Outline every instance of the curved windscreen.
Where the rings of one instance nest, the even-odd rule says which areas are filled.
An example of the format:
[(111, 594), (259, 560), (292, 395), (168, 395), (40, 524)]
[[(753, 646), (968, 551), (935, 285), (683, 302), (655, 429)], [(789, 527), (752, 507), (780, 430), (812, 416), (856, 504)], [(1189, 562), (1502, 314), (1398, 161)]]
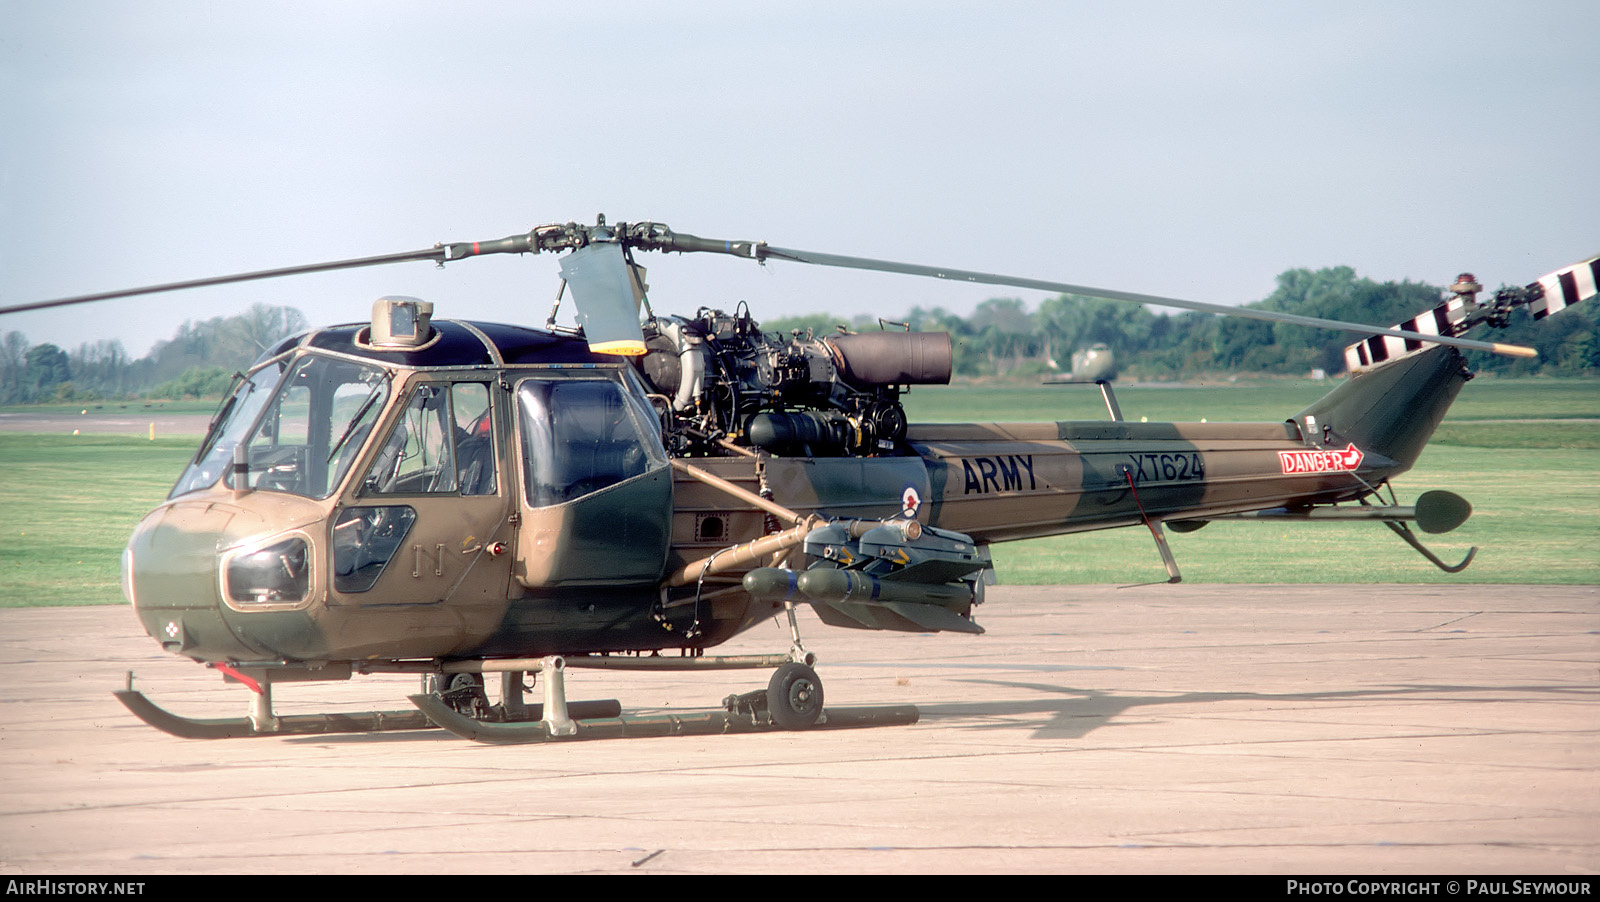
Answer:
[(287, 360), (281, 359), (256, 371), (235, 386), (229, 397), (220, 407), (197, 454), (180, 477), (168, 497), (172, 498), (208, 487), (216, 483), (231, 463), (233, 451), (269, 399), (287, 367)]
[[(381, 369), (359, 363), (317, 356), (304, 356), (292, 362), (282, 360), (259, 370), (241, 384), (225, 404), (194, 463), (183, 473), (169, 498), (212, 486), (231, 467), (237, 446), (247, 448), (245, 478), (250, 489), (280, 491), (315, 498), (327, 497), (338, 485), (366, 441), (389, 395), (389, 381)], [(235, 476), (228, 475), (226, 483), (232, 487)]]

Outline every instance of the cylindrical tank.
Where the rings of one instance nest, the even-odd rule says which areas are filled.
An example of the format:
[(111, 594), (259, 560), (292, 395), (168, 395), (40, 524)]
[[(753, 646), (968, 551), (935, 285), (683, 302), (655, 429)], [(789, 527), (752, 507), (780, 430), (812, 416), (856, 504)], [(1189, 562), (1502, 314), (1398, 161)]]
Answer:
[(845, 380), (859, 386), (877, 386), (901, 384), (948, 384), (952, 369), (952, 348), (948, 332), (892, 332), (884, 331), (831, 336), (823, 340), (834, 350), (840, 372)]

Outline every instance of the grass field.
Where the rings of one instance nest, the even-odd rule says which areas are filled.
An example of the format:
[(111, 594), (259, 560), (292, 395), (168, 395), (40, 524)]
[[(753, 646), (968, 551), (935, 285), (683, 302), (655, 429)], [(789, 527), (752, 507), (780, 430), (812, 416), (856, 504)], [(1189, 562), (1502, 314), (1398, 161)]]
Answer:
[[(1499, 380), (1480, 378), (1469, 382), (1446, 418), (1446, 430), (1471, 438), (1479, 428), (1540, 421), (1520, 437), (1501, 437), (1495, 446), (1521, 447), (1554, 429), (1563, 430), (1566, 441), (1592, 440), (1589, 447), (1600, 447), (1600, 423), (1562, 422), (1600, 419), (1600, 381), (1572, 379)], [(1129, 420), (1172, 421), (1282, 421), (1331, 391), (1336, 383), (1307, 380), (1266, 380), (1254, 382), (1195, 384), (1176, 386), (1116, 385), (1115, 394), (1124, 417)], [(1109, 414), (1095, 385), (976, 384), (951, 387), (916, 387), (904, 398), (912, 422), (1009, 421), (1107, 419)], [(1435, 440), (1451, 440), (1441, 433)]]
[[(1465, 574), (1440, 573), (1378, 524), (1215, 523), (1196, 533), (1168, 535), (1187, 582), (1306, 583), (1454, 582), (1600, 584), (1600, 382), (1584, 380), (1477, 380), (1469, 384), (1416, 469), (1396, 480), (1403, 504), (1429, 488), (1451, 489), (1474, 502), (1475, 516), (1454, 533), (1425, 539), (1443, 559), (1458, 560), (1472, 544), (1482, 549)], [(120, 596), (118, 568), (123, 545), (139, 518), (165, 497), (198, 439), (0, 432), (0, 606), (118, 603)], [(1140, 527), (999, 545), (993, 550), (1002, 583), (1120, 584), (1164, 580), (1165, 574), (1148, 533)], [(1329, 384), (1288, 380), (1241, 384), (1118, 388), (1118, 400), (1128, 419), (1277, 421), (1290, 416), (1330, 389)], [(1105, 407), (1093, 386), (969, 385), (913, 390), (906, 404), (914, 421), (1105, 419)], [(209, 413), (215, 402), (192, 402), (193, 412)]]
[(91, 604), (115, 603), (121, 600), (119, 569), (122, 549), (139, 519), (163, 500), (199, 441), (193, 437), (150, 440), (136, 436), (0, 433), (0, 537), (0, 606)]

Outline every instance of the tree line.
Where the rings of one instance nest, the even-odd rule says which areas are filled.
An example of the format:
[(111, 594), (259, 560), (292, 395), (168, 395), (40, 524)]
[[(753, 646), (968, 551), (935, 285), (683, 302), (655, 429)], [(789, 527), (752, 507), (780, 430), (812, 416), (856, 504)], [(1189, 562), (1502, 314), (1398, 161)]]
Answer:
[[(1334, 376), (1344, 369), (1343, 349), (1358, 338), (1350, 333), (1196, 313), (1156, 314), (1141, 305), (1064, 294), (1041, 301), (1034, 310), (1014, 297), (982, 301), (970, 316), (916, 306), (900, 319), (912, 329), (951, 332), (956, 375), (1025, 377), (1069, 370), (1072, 351), (1100, 343), (1113, 349), (1122, 373), (1145, 379), (1179, 379), (1219, 373), (1257, 372), (1304, 375), (1318, 369)], [(100, 399), (213, 397), (225, 392), (233, 375), (279, 339), (309, 328), (305, 316), (295, 308), (257, 304), (241, 315), (185, 322), (170, 340), (158, 343), (147, 356), (134, 359), (116, 339), (87, 342), (68, 352), (54, 344), (31, 345), (23, 334), (14, 330), (0, 337), (0, 404), (70, 402)], [(1440, 303), (1444, 289), (1419, 282), (1371, 282), (1348, 267), (1289, 270), (1279, 275), (1274, 293), (1248, 307), (1375, 325), (1397, 324)], [(1600, 375), (1600, 313), (1591, 302), (1536, 323), (1520, 310), (1494, 340), (1533, 346), (1541, 353), (1537, 360), (1513, 359), (1468, 351), (1474, 369), (1508, 375)], [(823, 336), (842, 323), (858, 331), (880, 327), (875, 318), (861, 315), (848, 322), (826, 314), (764, 320), (766, 331), (809, 330)]]
[(170, 340), (159, 342), (146, 357), (133, 358), (118, 339), (87, 342), (70, 351), (51, 343), (31, 345), (22, 333), (13, 330), (0, 338), (0, 404), (72, 402), (104, 399), (214, 397), (226, 392), (233, 373), (245, 367), (277, 340), (308, 328), (306, 318), (295, 308), (257, 304), (241, 315), (185, 322)]
[[(1302, 326), (1196, 313), (1157, 314), (1138, 304), (1064, 294), (1044, 300), (1032, 311), (1018, 298), (997, 298), (984, 301), (965, 318), (939, 308), (914, 308), (901, 319), (914, 330), (950, 331), (957, 376), (1029, 376), (1070, 370), (1071, 352), (1100, 343), (1114, 350), (1120, 372), (1145, 379), (1180, 379), (1220, 373), (1248, 372), (1305, 375), (1319, 369), (1332, 377), (1345, 369), (1343, 350), (1360, 338), (1354, 334)], [(1280, 273), (1274, 293), (1246, 307), (1380, 326), (1398, 324), (1441, 303), (1445, 292), (1439, 287), (1417, 282), (1373, 282), (1342, 266), (1314, 270), (1299, 268)], [(1541, 353), (1537, 360), (1513, 359), (1480, 352), (1467, 352), (1474, 369), (1506, 375), (1600, 375), (1600, 315), (1590, 303), (1537, 322), (1518, 309), (1509, 328), (1498, 331), (1493, 340), (1533, 346)], [(857, 331), (880, 328), (873, 317), (856, 317), (850, 323), (822, 314), (770, 320), (762, 324), (768, 331), (810, 330), (821, 337), (842, 323)]]

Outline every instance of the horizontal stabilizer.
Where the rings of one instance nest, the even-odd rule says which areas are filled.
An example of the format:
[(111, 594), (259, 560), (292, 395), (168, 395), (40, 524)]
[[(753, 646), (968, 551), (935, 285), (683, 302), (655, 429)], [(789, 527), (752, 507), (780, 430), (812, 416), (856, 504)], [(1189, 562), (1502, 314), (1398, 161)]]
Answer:
[(1281, 507), (1212, 517), (1201, 520), (1170, 520), (1168, 524), (1180, 532), (1192, 531), (1212, 520), (1252, 520), (1261, 521), (1280, 520), (1353, 522), (1370, 521), (1399, 523), (1414, 522), (1425, 532), (1435, 534), (1450, 532), (1462, 525), (1470, 516), (1472, 508), (1467, 500), (1451, 492), (1437, 490), (1421, 493), (1415, 505), (1368, 505), (1343, 506), (1331, 505), (1291, 508)]
[(1276, 508), (1218, 516), (1204, 519), (1169, 521), (1168, 525), (1181, 532), (1195, 531), (1212, 520), (1305, 521), (1373, 521), (1380, 522), (1433, 564), (1448, 573), (1456, 573), (1465, 569), (1475, 557), (1477, 546), (1472, 547), (1458, 564), (1448, 564), (1423, 545), (1410, 530), (1408, 523), (1415, 522), (1422, 531), (1435, 534), (1452, 531), (1464, 523), (1471, 514), (1471, 503), (1454, 493), (1436, 490), (1422, 493), (1414, 506), (1362, 504), (1358, 506), (1325, 505), (1296, 508)]

